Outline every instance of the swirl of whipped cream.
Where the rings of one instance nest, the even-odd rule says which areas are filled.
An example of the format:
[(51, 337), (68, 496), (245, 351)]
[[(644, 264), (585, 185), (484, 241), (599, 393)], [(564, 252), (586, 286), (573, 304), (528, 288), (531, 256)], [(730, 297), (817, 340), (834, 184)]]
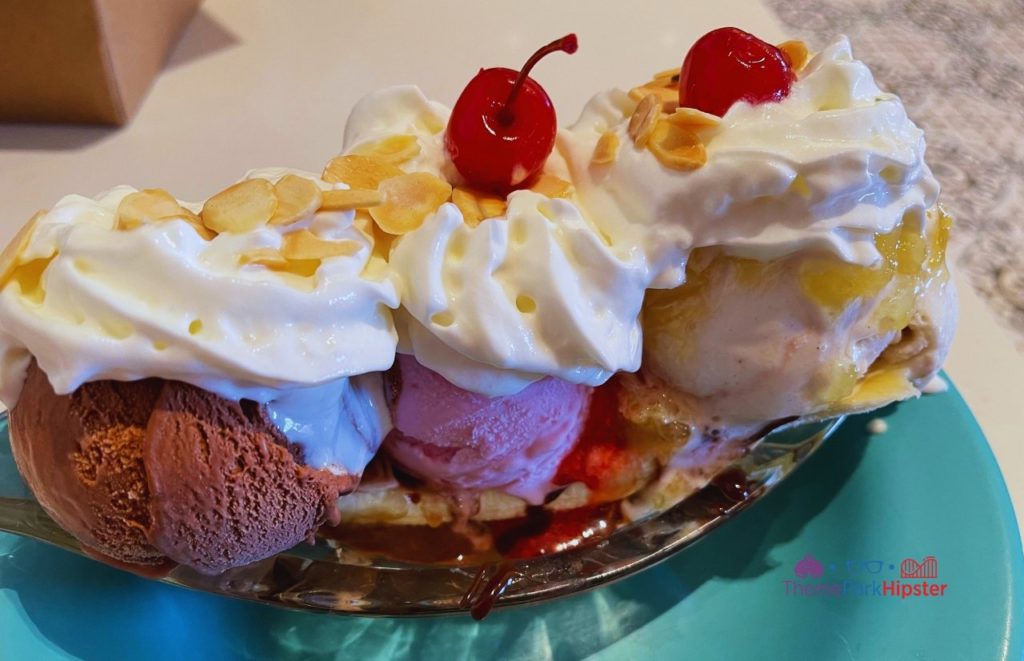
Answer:
[[(29, 360), (34, 357), (58, 394), (70, 393), (84, 382), (104, 379), (127, 380), (159, 377), (187, 382), (231, 399), (273, 400), (283, 390), (315, 386), (337, 379), (388, 368), (393, 361), (397, 339), (389, 309), (399, 306), (397, 292), (380, 264), (374, 264), (368, 240), (353, 225), (353, 212), (319, 212), (285, 228), (270, 225), (242, 234), (223, 233), (206, 242), (184, 219), (154, 222), (126, 232), (115, 229), (119, 201), (135, 190), (123, 185), (93, 199), (76, 195), (67, 196), (40, 218), (21, 254), (21, 261), (45, 264), (35, 291), (24, 291), (17, 277), (0, 290), (0, 396), (9, 407), (17, 401)], [(314, 275), (307, 277), (240, 263), (239, 255), (257, 248), (280, 248), (284, 231), (306, 228), (324, 239), (357, 241), (361, 248), (353, 255), (324, 259)], [(273, 181), (290, 172), (309, 178), (325, 190), (334, 187), (312, 174), (271, 168), (247, 174)], [(182, 204), (196, 212), (201, 205)]]
[(597, 386), (618, 370), (635, 371), (640, 365), (642, 338), (638, 317), (647, 280), (646, 266), (640, 254), (619, 255), (601, 239), (572, 203), (523, 190), (510, 194), (506, 216), (487, 219), (471, 228), (454, 204), (445, 204), (418, 229), (403, 237), (394, 248), (389, 261), (401, 284), (406, 338), (418, 361), (463, 388), (492, 396), (512, 394), (547, 375), (575, 383)]
[[(844, 261), (868, 266), (881, 260), (871, 238), (876, 233), (891, 231), (908, 213), (924, 224), (924, 211), (937, 201), (938, 185), (924, 161), (925, 144), (922, 132), (908, 117), (898, 97), (879, 91), (867, 66), (853, 58), (847, 38), (841, 37), (807, 63), (785, 100), (753, 106), (742, 101), (732, 106), (717, 126), (700, 132), (707, 154), (706, 164), (690, 172), (666, 168), (646, 149), (635, 148), (626, 131), (634, 104), (623, 92), (609, 92), (592, 98), (573, 127), (560, 131), (558, 145), (568, 163), (586, 216), (616, 242), (643, 246), (655, 275), (652, 287), (673, 287), (684, 280), (686, 258), (692, 248), (717, 245), (733, 256), (770, 260), (805, 249), (830, 252)], [(608, 130), (616, 133), (622, 146), (615, 161), (604, 166), (590, 162), (598, 139)]]

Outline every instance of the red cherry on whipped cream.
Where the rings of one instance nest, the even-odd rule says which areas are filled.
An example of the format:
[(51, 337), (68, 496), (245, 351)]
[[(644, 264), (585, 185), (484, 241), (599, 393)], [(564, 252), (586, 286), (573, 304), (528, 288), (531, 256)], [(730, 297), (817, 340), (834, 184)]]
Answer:
[(576, 34), (569, 34), (541, 48), (532, 55), (520, 71), (504, 68), (481, 69), (465, 88), (453, 108), (445, 136), (445, 144), (448, 155), (460, 173), (472, 186), (504, 194), (528, 180), (541, 169), (554, 146), (557, 124), (556, 116), (551, 99), (542, 87), (528, 75), (533, 66), (546, 55), (558, 51), (574, 53), (578, 46)]
[(741, 100), (753, 104), (779, 101), (788, 96), (795, 77), (789, 62), (778, 48), (734, 27), (725, 27), (711, 31), (699, 39), (688, 52), (682, 66), (679, 89), (680, 106), (693, 108), (722, 117), (734, 103)]

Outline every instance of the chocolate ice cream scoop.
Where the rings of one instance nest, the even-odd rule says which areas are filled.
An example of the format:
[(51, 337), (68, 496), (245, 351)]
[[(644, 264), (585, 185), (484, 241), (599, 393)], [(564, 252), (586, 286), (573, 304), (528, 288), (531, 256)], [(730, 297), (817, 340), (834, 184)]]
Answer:
[(154, 379), (130, 382), (100, 381), (87, 383), (69, 395), (56, 395), (44, 373), (33, 362), (19, 402), (11, 412), (11, 447), (22, 474), (46, 512), (85, 546), (118, 562), (152, 566), (171, 560), (211, 574), (266, 558), (309, 538), (325, 521), (335, 516), (337, 495), (355, 487), (359, 478), (310, 468), (301, 464), (301, 455), (267, 419), (261, 406), (251, 402), (234, 402), (184, 383)]

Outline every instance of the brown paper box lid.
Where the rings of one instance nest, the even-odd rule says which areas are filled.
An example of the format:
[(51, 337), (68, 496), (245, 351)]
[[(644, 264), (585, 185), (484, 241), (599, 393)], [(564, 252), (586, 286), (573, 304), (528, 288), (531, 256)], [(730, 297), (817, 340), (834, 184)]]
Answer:
[(200, 0), (0, 0), (0, 121), (37, 121), (123, 124), (135, 111)]

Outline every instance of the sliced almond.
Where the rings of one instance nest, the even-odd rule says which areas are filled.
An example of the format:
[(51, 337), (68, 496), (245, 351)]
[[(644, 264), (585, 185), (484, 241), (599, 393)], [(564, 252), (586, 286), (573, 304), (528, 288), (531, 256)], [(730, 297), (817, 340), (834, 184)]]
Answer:
[(452, 186), (431, 173), (417, 172), (387, 179), (381, 182), (379, 189), (383, 196), (383, 203), (370, 209), (370, 213), (379, 227), (389, 234), (400, 235), (413, 231), (423, 223), (428, 215), (436, 211), (438, 207), (449, 199), (452, 193)]
[(484, 218), (491, 218), (504, 216), (507, 211), (507, 203), (506, 199), (492, 196), (485, 196), (478, 197), (478, 201)]
[(146, 223), (173, 217), (182, 217), (184, 211), (176, 199), (169, 193), (162, 189), (146, 189), (126, 195), (120, 203), (117, 210), (117, 230), (131, 230)]
[(379, 205), (384, 200), (382, 195), (378, 190), (356, 189), (334, 190), (323, 192), (323, 197), (320, 209), (328, 211), (346, 211), (356, 209), (364, 209)]
[(678, 96), (680, 71), (677, 67), (656, 73), (651, 81), (630, 90), (629, 97), (638, 102), (648, 95), (653, 94), (657, 96), (663, 111), (672, 112), (678, 105)]
[(324, 239), (306, 229), (302, 229), (284, 236), (282, 242), (281, 253), (287, 260), (314, 260), (334, 257), (354, 255), (359, 251), (361, 244), (353, 240), (344, 240), (336, 241)]
[(224, 190), (207, 200), (200, 214), (204, 225), (215, 232), (245, 233), (266, 225), (274, 215), (278, 206), (278, 202), (273, 185), (265, 179), (256, 178), (240, 182)]
[(721, 123), (721, 119), (714, 115), (693, 108), (681, 107), (676, 109), (673, 113), (664, 118), (664, 120), (677, 126), (688, 130), (697, 131), (716, 127)]
[(359, 154), (350, 154), (332, 159), (327, 165), (322, 175), (323, 180), (333, 183), (343, 182), (353, 188), (375, 190), (385, 180), (405, 174), (399, 167), (378, 156)]
[(484, 217), (476, 196), (472, 192), (462, 188), (455, 188), (452, 193), (452, 202), (457, 206), (461, 213), (464, 221), (468, 226), (475, 227)]
[(360, 154), (376, 156), (394, 165), (400, 165), (415, 157), (422, 151), (416, 136), (402, 134), (390, 136), (384, 139), (360, 145), (353, 150), (355, 154)]
[(180, 210), (180, 215), (175, 217), (185, 220), (204, 240), (211, 240), (217, 236), (217, 234), (203, 225), (199, 215), (182, 206)]
[(620, 145), (620, 141), (617, 133), (613, 131), (606, 131), (601, 136), (597, 142), (591, 160), (592, 163), (598, 165), (606, 165), (612, 163), (616, 160)]
[[(471, 227), (478, 225), (481, 220), (503, 216), (507, 210), (507, 202), (505, 198), (467, 188), (456, 188), (452, 194), (452, 200), (459, 208), (462, 213), (464, 222)], [(535, 185), (541, 182), (539, 178)]]
[(364, 237), (371, 242), (372, 250), (374, 254), (386, 260), (390, 254), (390, 249), (395, 237), (385, 232), (378, 227), (366, 210), (358, 210), (353, 220), (353, 226), (362, 233)]
[(259, 248), (250, 250), (239, 255), (239, 265), (255, 264), (275, 269), (279, 269), (287, 267), (288, 261), (278, 250), (271, 248)]
[(193, 213), (191, 218), (186, 218), (188, 223), (197, 233), (202, 239), (209, 241), (213, 239), (217, 236), (217, 233), (204, 226), (198, 217)]
[(277, 209), (269, 221), (270, 225), (288, 225), (312, 215), (321, 206), (322, 196), (319, 187), (311, 179), (288, 173), (274, 184), (274, 192), (278, 201)]
[(696, 133), (688, 129), (682, 128), (668, 121), (659, 121), (652, 132), (648, 141), (647, 147), (665, 167), (680, 170), (691, 170), (701, 167), (706, 161), (706, 152), (704, 147)]
[(678, 84), (665, 85), (653, 80), (651, 83), (636, 87), (629, 91), (629, 96), (635, 101), (639, 101), (652, 94), (656, 96), (663, 112), (671, 112), (679, 105), (678, 100)]
[(678, 83), (681, 71), (679, 67), (663, 70), (656, 73), (652, 76), (652, 82), (657, 82), (667, 80), (671, 83), (679, 84)]
[(635, 146), (641, 148), (645, 146), (661, 114), (661, 108), (658, 96), (654, 94), (648, 94), (639, 102), (630, 119), (628, 127), (628, 133)]
[(28, 246), (40, 219), (48, 212), (44, 210), (39, 210), (26, 222), (0, 254), (0, 286), (6, 284), (11, 275), (21, 262), (21, 255)]
[(779, 44), (778, 47), (794, 72), (798, 72), (803, 69), (810, 57), (808, 48), (805, 42), (798, 40), (791, 40)]
[(179, 207), (179, 214), (174, 217), (180, 218), (191, 224), (197, 224), (201, 225), (202, 221), (198, 214), (184, 207)]
[[(530, 187), (532, 191), (546, 196), (550, 198), (568, 198), (572, 196), (575, 191), (574, 187), (571, 183), (551, 174), (542, 173)], [(503, 199), (502, 201), (503, 207), (505, 206)]]
[(372, 240), (376, 237), (374, 231), (375, 225), (372, 219), (366, 211), (357, 211), (353, 219), (353, 226), (363, 234), (367, 239)]

